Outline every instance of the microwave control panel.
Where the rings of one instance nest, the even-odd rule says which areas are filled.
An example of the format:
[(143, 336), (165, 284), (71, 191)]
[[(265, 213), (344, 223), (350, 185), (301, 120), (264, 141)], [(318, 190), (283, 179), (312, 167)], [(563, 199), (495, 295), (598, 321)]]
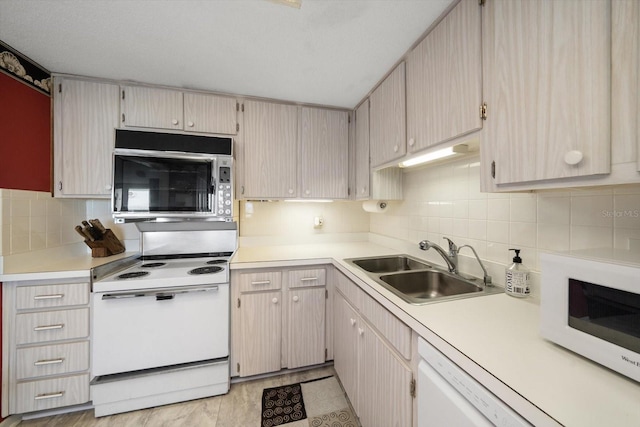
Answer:
[(233, 210), (232, 208), (233, 204), (231, 168), (231, 161), (223, 160), (219, 160), (220, 165), (218, 169), (218, 181), (217, 204), (217, 215), (223, 217), (233, 217)]

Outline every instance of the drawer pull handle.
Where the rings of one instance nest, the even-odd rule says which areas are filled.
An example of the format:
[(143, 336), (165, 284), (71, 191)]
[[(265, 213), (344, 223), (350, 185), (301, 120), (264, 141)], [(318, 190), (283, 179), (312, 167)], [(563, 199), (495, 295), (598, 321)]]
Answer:
[(56, 324), (54, 325), (38, 326), (34, 328), (34, 331), (44, 331), (49, 330), (62, 329), (64, 326), (64, 324)]
[(316, 281), (319, 279), (316, 277), (307, 277), (299, 279), (303, 282), (310, 281)]
[(64, 358), (59, 358), (59, 359), (39, 360), (35, 362), (34, 361), (34, 366), (39, 366), (56, 364), (60, 364), (64, 362)]
[(252, 281), (251, 284), (254, 285), (268, 285), (272, 282), (269, 280), (265, 280), (263, 281)]
[(61, 397), (63, 396), (65, 392), (64, 391), (61, 391), (57, 392), (44, 394), (40, 394), (35, 396), (35, 400), (43, 400)]
[(60, 299), (64, 297), (64, 294), (53, 294), (51, 295), (38, 295), (34, 296), (34, 300), (43, 300), (56, 299)]

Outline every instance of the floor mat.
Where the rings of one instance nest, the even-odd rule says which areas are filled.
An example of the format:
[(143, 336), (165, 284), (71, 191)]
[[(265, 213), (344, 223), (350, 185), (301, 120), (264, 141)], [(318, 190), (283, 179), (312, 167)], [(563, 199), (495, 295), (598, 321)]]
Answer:
[(272, 427), (282, 425), (289, 427), (358, 427), (357, 419), (351, 410), (345, 395), (340, 385), (334, 375), (314, 380), (278, 387), (264, 389), (262, 401), (262, 427)]

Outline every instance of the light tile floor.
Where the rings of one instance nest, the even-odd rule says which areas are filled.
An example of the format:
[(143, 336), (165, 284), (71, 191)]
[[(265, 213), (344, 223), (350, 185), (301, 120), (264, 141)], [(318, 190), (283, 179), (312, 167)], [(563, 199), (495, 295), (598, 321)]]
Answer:
[[(225, 395), (207, 398), (98, 418), (94, 417), (93, 410), (89, 410), (23, 421), (18, 425), (22, 427), (176, 427), (180, 426), (199, 427), (259, 427), (261, 418), (261, 399), (263, 389), (320, 378), (336, 374), (333, 366), (314, 369), (232, 384), (230, 392)], [(334, 389), (323, 391), (329, 396), (333, 396), (338, 392)], [(303, 423), (285, 425), (289, 426), (308, 425)]]

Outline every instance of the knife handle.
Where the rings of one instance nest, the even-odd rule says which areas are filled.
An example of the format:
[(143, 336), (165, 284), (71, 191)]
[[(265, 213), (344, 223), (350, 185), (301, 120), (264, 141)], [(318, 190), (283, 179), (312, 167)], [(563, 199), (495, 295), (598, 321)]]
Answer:
[(95, 240), (91, 233), (90, 233), (89, 229), (80, 227), (81, 226), (77, 226), (76, 225), (75, 230), (82, 235), (86, 239), (84, 240), (95, 241)]
[(103, 225), (99, 219), (91, 219), (93, 220), (89, 220), (89, 223), (95, 228), (102, 234), (106, 233), (106, 229)]
[(78, 225), (73, 229), (75, 229), (77, 233), (83, 237), (83, 239), (86, 239), (87, 237), (83, 231), (82, 227)]

